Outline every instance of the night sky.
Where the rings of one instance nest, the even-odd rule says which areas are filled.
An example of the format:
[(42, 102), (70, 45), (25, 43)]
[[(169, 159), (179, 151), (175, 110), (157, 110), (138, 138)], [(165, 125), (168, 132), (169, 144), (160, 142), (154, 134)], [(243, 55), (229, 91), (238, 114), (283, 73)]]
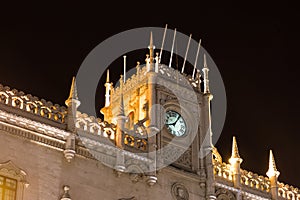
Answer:
[[(227, 0), (225, 5), (218, 4), (210, 5), (199, 2), (195, 3), (183, 1), (178, 4), (162, 4), (157, 1), (147, 1), (132, 3), (104, 3), (100, 5), (84, 4), (75, 4), (71, 2), (63, 4), (25, 5), (1, 6), (0, 19), (0, 83), (51, 101), (63, 105), (68, 95), (71, 79), (76, 73), (84, 59), (92, 49), (104, 40), (113, 35), (126, 30), (139, 27), (164, 27), (167, 22), (171, 29), (177, 28), (181, 32), (188, 35), (192, 33), (195, 40), (202, 39), (202, 43), (217, 65), (223, 78), (227, 95), (227, 115), (225, 125), (221, 136), (216, 145), (226, 163), (231, 153), (231, 143), (233, 134), (237, 137), (240, 154), (243, 159), (242, 168), (264, 175), (268, 168), (269, 149), (272, 149), (275, 156), (277, 167), (280, 172), (279, 181), (300, 187), (299, 157), (300, 153), (300, 123), (299, 88), (300, 84), (299, 75), (300, 71), (299, 58), (300, 35), (299, 24), (300, 14), (294, 5), (267, 3), (238, 4)], [(103, 87), (103, 77), (99, 84), (100, 88), (96, 98), (98, 109), (103, 106)], [(114, 69), (113, 81), (117, 80), (122, 69), (121, 62), (116, 62), (110, 68), (119, 67), (120, 71)], [(136, 60), (144, 60), (145, 56), (134, 59), (128, 58), (128, 67), (135, 67)], [(119, 9), (125, 10), (120, 13)]]

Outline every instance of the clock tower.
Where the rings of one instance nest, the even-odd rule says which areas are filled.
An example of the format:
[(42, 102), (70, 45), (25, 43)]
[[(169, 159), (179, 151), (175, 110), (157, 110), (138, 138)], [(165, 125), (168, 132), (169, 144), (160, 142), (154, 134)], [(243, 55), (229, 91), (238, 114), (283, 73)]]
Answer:
[[(106, 98), (105, 107), (100, 110), (108, 124), (109, 123), (118, 124), (120, 131), (120, 135), (124, 135), (117, 146), (124, 149), (146, 157), (153, 162), (146, 167), (146, 172), (149, 184), (155, 184), (157, 181), (157, 173), (164, 168), (168, 167), (174, 170), (182, 171), (193, 174), (200, 178), (200, 186), (204, 198), (211, 199), (215, 199), (213, 184), (213, 148), (211, 134), (210, 103), (212, 96), (209, 91), (208, 68), (204, 57), (203, 77), (198, 69), (195, 77), (185, 74), (160, 62), (158, 52), (154, 57), (154, 48), (152, 34), (151, 32), (149, 48), (149, 54), (146, 55), (146, 64), (142, 65), (138, 62), (136, 68), (136, 73), (124, 81), (123, 76), (121, 76), (119, 87), (113, 88), (111, 83), (106, 82)], [(115, 117), (122, 115), (123, 118)]]

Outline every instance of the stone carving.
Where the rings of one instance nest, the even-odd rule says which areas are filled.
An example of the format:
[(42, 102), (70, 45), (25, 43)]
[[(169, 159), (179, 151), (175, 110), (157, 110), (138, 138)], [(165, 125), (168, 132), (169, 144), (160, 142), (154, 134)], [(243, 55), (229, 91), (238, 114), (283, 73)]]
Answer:
[(186, 167), (191, 168), (192, 166), (192, 153), (191, 148), (187, 149), (175, 162), (177, 164), (182, 165)]
[(279, 186), (278, 191), (278, 196), (286, 199), (295, 200), (300, 200), (300, 191), (299, 189), (289, 185), (279, 182), (278, 185)]
[(165, 146), (164, 147), (162, 156), (164, 160), (164, 161), (166, 164), (170, 164), (174, 162), (176, 160), (184, 153), (184, 149), (179, 148), (171, 145), (167, 145)]
[(189, 199), (189, 195), (188, 191), (184, 185), (180, 183), (174, 183), (171, 188), (171, 193), (174, 199), (177, 200), (187, 200)]
[(71, 200), (71, 197), (69, 193), (70, 187), (67, 185), (63, 186), (63, 188), (64, 192), (60, 200)]
[(3, 104), (23, 110), (27, 112), (32, 113), (51, 120), (61, 123), (65, 123), (66, 112), (66, 108), (57, 104), (52, 105), (54, 104), (52, 102), (41, 99), (38, 98), (29, 94), (25, 96), (24, 92), (13, 89), (11, 90), (9, 87), (5, 86), (5, 87), (0, 84), (0, 104)]
[(218, 189), (216, 192), (216, 194), (217, 200), (235, 200), (235, 198), (234, 194), (229, 191), (225, 189), (221, 188), (222, 189)]

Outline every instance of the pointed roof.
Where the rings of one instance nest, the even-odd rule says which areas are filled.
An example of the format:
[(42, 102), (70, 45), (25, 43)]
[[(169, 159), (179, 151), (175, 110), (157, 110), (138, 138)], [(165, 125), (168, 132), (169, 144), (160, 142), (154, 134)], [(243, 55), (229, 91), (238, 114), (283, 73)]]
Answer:
[(277, 177), (279, 176), (280, 172), (278, 171), (277, 170), (274, 157), (272, 150), (270, 150), (269, 159), (269, 168), (266, 174), (269, 178), (272, 177), (276, 176)]
[(70, 92), (68, 100), (69, 99), (74, 99), (78, 100), (77, 89), (75, 76), (74, 78), (73, 76), (72, 81)]
[(234, 137), (233, 135), (232, 149), (232, 153), (231, 157), (234, 158), (240, 158), (240, 157), (237, 144), (236, 139), (235, 135)]
[(229, 160), (229, 161), (231, 164), (236, 161), (238, 160), (241, 164), (242, 160), (239, 154), (237, 143), (236, 138), (237, 137), (233, 136), (232, 148), (232, 152), (231, 157)]
[(68, 107), (71, 101), (75, 101), (76, 105), (79, 106), (80, 104), (79, 99), (78, 101), (78, 96), (77, 91), (76, 80), (74, 76), (72, 79), (72, 82), (69, 95), (68, 99), (65, 102), (65, 103)]

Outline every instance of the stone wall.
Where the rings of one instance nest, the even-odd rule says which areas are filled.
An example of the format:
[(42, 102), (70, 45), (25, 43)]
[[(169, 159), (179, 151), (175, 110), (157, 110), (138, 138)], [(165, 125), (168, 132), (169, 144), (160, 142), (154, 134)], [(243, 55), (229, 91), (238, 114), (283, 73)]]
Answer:
[(196, 176), (175, 170), (170, 168), (161, 170), (158, 174), (158, 180), (157, 184), (151, 187), (146, 184), (145, 177), (140, 179), (136, 182), (132, 180), (132, 176), (123, 173), (119, 178), (113, 170), (97, 161), (77, 156), (69, 164), (65, 159), (62, 152), (19, 137), (13, 136), (3, 131), (0, 131), (0, 164), (10, 160), (17, 166), (28, 174), (26, 178), (29, 185), (24, 191), (24, 200), (59, 200), (63, 192), (63, 185), (70, 185), (70, 194), (73, 200), (115, 200), (134, 197), (139, 200), (156, 199), (176, 199), (174, 196), (175, 192), (172, 197), (172, 186), (178, 189), (183, 186), (183, 197), (187, 195), (184, 190), (184, 186), (188, 192), (189, 199), (201, 199), (199, 183)]

